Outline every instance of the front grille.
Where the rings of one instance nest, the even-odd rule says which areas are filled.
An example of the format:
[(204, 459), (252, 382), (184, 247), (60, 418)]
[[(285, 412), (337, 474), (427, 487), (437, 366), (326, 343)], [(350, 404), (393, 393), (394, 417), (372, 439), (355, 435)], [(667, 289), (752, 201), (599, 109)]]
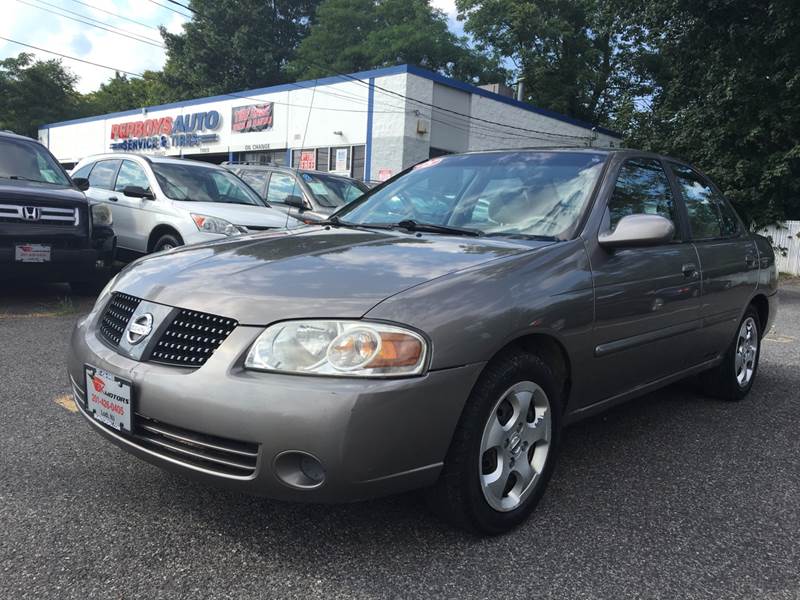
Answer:
[(155, 347), (150, 357), (150, 361), (171, 365), (190, 367), (198, 367), (202, 366), (238, 324), (236, 320), (200, 312), (181, 309), (178, 314), (164, 332)]
[(249, 232), (264, 231), (268, 231), (276, 228), (273, 227), (265, 226), (248, 225), (244, 228)]
[(139, 298), (120, 293), (114, 293), (103, 314), (100, 326), (100, 333), (105, 340), (114, 346), (118, 346), (122, 335), (131, 317), (137, 308), (141, 301)]
[(9, 204), (0, 204), (0, 222), (20, 222), (34, 224), (60, 225), (69, 227), (78, 226), (80, 221), (80, 212), (78, 208), (64, 208), (45, 206), (33, 206)]
[(159, 454), (168, 456), (194, 466), (224, 474), (242, 477), (252, 476), (256, 469), (259, 447), (256, 443), (246, 442), (204, 434), (167, 424), (136, 413), (134, 420), (134, 438), (137, 443)]

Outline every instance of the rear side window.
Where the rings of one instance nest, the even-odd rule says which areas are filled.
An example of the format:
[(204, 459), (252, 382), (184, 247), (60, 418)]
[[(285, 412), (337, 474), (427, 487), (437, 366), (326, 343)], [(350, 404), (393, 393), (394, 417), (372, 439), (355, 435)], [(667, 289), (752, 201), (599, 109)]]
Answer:
[(113, 190), (116, 172), (120, 164), (120, 160), (108, 160), (98, 162), (92, 170), (89, 179), (91, 187), (95, 187), (104, 189)]
[(269, 174), (268, 172), (251, 170), (243, 170), (238, 173), (241, 178), (261, 196), (265, 196), (266, 185)]
[(686, 205), (693, 237), (697, 239), (706, 239), (737, 236), (740, 232), (739, 222), (733, 210), (728, 204), (699, 173), (683, 165), (671, 165)]
[(676, 236), (677, 232), (674, 204), (668, 178), (659, 161), (653, 159), (639, 158), (626, 161), (621, 167), (612, 196), (608, 205), (610, 220), (610, 228), (614, 229), (622, 218), (629, 215), (641, 214), (660, 215), (676, 223)]
[(132, 161), (124, 160), (117, 176), (115, 191), (124, 191), (125, 188), (131, 186), (139, 187), (145, 190), (150, 190), (150, 185), (148, 179), (143, 169), (137, 164)]

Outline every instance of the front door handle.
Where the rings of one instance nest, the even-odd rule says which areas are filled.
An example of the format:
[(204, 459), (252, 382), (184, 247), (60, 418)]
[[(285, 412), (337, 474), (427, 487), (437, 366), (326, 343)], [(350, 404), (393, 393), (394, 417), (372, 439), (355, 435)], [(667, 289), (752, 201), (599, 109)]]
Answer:
[(682, 266), (682, 272), (685, 277), (695, 277), (698, 273), (696, 264), (692, 263), (687, 263)]
[(118, 200), (118, 198), (116, 197), (109, 197), (108, 200), (112, 202), (117, 202)]

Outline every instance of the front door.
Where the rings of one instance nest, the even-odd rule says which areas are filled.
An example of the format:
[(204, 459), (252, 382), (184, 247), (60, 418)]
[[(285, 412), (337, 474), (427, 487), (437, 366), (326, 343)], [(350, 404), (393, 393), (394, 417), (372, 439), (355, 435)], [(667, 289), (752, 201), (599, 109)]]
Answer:
[(660, 160), (643, 157), (628, 159), (619, 166), (615, 185), (608, 199), (604, 221), (598, 233), (613, 229), (624, 216), (635, 214), (657, 214), (672, 220), (677, 230), (673, 240), (657, 246), (605, 249), (596, 244), (596, 236), (589, 241), (595, 290), (595, 323), (593, 344), (594, 378), (591, 402), (607, 399), (678, 372), (696, 363), (699, 358), (693, 347), (699, 331), (700, 281), (697, 254), (687, 235), (666, 173)]
[(758, 274), (758, 253), (753, 241), (731, 207), (709, 180), (696, 171), (682, 164), (669, 163), (685, 205), (691, 233), (699, 258), (702, 277), (702, 302), (701, 311), (703, 331), (700, 341), (703, 358), (710, 359), (725, 351), (733, 339), (744, 310), (751, 298), (757, 284)]
[[(147, 190), (152, 189), (146, 174), (141, 166), (130, 160), (124, 160), (119, 170), (114, 188), (116, 193), (114, 227), (118, 234), (118, 244), (122, 247), (140, 253), (146, 253), (150, 233), (157, 223), (157, 219), (154, 215), (154, 200), (125, 196), (124, 189), (129, 186), (138, 187)], [(120, 221), (118, 225), (116, 214), (120, 214)]]

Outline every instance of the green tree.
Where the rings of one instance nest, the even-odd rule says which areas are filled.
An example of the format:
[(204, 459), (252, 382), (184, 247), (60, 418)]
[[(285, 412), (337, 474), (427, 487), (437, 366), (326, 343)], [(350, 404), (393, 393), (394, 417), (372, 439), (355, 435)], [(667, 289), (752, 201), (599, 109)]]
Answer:
[(625, 25), (613, 6), (599, 0), (456, 0), (460, 20), (465, 20), (465, 28), (482, 48), (511, 59), (515, 65), (519, 77), (524, 78), (527, 99), (536, 105), (595, 123), (608, 124), (618, 107), (632, 92), (630, 88), (636, 81), (624, 37)]
[(296, 79), (316, 78), (337, 73), (346, 73), (407, 63), (416, 65), (469, 81), (505, 80), (505, 73), (496, 61), (468, 46), (466, 39), (458, 37), (449, 31), (446, 17), (442, 12), (431, 7), (427, 0), (324, 0), (318, 7), (308, 36), (300, 43), (296, 58), (289, 64), (289, 73)]
[(787, 218), (800, 219), (800, 41), (800, 14), (795, 0), (771, 0), (767, 2), (748, 0), (711, 0), (700, 3), (690, 0), (662, 0), (656, 4), (631, 1), (626, 11), (638, 33), (638, 52), (653, 81), (653, 94), (649, 108), (632, 116), (628, 128), (630, 142), (634, 145), (684, 157), (706, 170), (749, 223), (759, 225)]
[(22, 53), (17, 56), (0, 61), (0, 130), (7, 130), (32, 137), (37, 137), (39, 125), (59, 121), (84, 115), (82, 99), (74, 87), (78, 78), (62, 66), (59, 60), (36, 61), (31, 53)]
[(161, 28), (168, 56), (164, 71), (164, 81), (174, 100), (199, 97), (256, 88), (286, 81), (285, 68), (307, 31), (309, 19), (318, 0), (274, 0), (267, 2), (260, 0), (191, 0), (190, 5), (194, 13), (191, 21), (187, 22), (182, 34), (172, 34)]
[(84, 95), (85, 109), (93, 114), (103, 114), (160, 104), (169, 101), (172, 94), (166, 85), (160, 72), (146, 71), (143, 78), (128, 77), (119, 73), (105, 83), (101, 84), (99, 89)]

